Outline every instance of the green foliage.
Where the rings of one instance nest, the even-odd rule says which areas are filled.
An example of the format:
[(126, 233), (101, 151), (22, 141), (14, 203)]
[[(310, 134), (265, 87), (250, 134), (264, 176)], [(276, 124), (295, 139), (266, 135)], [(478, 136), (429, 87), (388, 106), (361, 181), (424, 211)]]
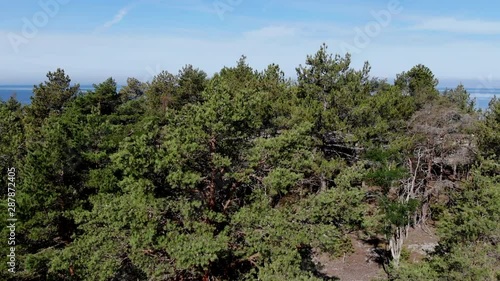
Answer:
[(470, 94), (466, 91), (465, 87), (461, 84), (454, 89), (447, 89), (443, 92), (443, 96), (449, 100), (451, 102), (455, 104), (462, 110), (467, 113), (471, 113), (474, 111), (475, 103), (475, 98), (473, 101), (470, 97)]
[(119, 96), (117, 92), (117, 87), (116, 83), (112, 78), (108, 78), (107, 80), (97, 85), (94, 85), (95, 90), (87, 95), (91, 95), (94, 101), (97, 106), (98, 113), (100, 114), (107, 115), (113, 113), (116, 109), (120, 102)]
[(127, 85), (126, 85), (120, 89), (119, 93), (121, 101), (124, 102), (131, 100), (136, 100), (144, 96), (144, 95), (147, 90), (148, 85), (147, 84), (142, 82), (135, 78), (128, 78), (127, 81)]
[(388, 200), (387, 198), (381, 198), (381, 204), (383, 208), (385, 216), (385, 230), (387, 233), (391, 233), (395, 227), (403, 227), (411, 223), (411, 216), (416, 210), (420, 202), (415, 199), (409, 199), (408, 202), (400, 202)]
[(487, 177), (482, 174), (485, 172), (480, 169), (474, 171), (472, 182), (467, 184), (463, 190), (454, 194), (453, 202), (455, 202), (454, 206), (445, 212), (440, 224), (439, 230), (443, 245), (471, 242), (477, 242), (482, 241), (496, 243), (500, 237), (498, 231), (500, 228), (500, 176)]
[(485, 113), (485, 119), (483, 123), (481, 123), (480, 128), (478, 139), (480, 150), (484, 158), (489, 158), (493, 159), (498, 163), (500, 160), (500, 145), (498, 145), (500, 142), (500, 99), (494, 97), (490, 102), (487, 110)]
[(353, 120), (352, 112), (370, 93), (370, 87), (371, 83), (368, 79), (370, 68), (369, 64), (365, 63), (363, 69), (359, 71), (350, 68), (351, 60), (350, 53), (343, 57), (339, 55), (333, 56), (327, 53), (327, 47), (324, 43), (318, 52), (313, 56), (308, 56), (306, 60), (306, 66), (301, 66), (297, 68), (299, 97), (304, 100), (304, 103), (311, 106), (317, 112), (315, 118), (316, 130), (320, 133), (326, 131), (343, 129), (347, 124)]
[(169, 108), (174, 109), (178, 109), (183, 106), (190, 103), (195, 103), (202, 100), (201, 95), (207, 84), (207, 77), (206, 73), (198, 69), (193, 68), (190, 64), (182, 68), (177, 75), (172, 74), (166, 71), (163, 71), (154, 77), (150, 84), (145, 85), (140, 84), (136, 81), (129, 81), (133, 83), (122, 91), (132, 93), (127, 95), (133, 98), (140, 96), (144, 93), (146, 97), (148, 107), (151, 113), (165, 112)]
[(453, 205), (445, 211), (438, 225), (438, 232), (441, 239), (439, 247), (434, 254), (430, 256), (424, 264), (407, 264), (398, 269), (396, 280), (497, 280), (500, 276), (498, 269), (500, 265), (499, 259), (500, 249), (498, 245), (500, 224), (500, 188), (499, 176), (491, 177), (485, 176), (490, 173), (488, 165), (484, 165), (476, 169), (472, 180), (466, 184), (464, 189), (454, 193)]
[[(1, 171), (5, 171), (11, 167), (16, 167), (20, 158), (24, 151), (24, 127), (22, 122), (23, 114), (21, 104), (15, 99), (11, 97), (7, 102), (0, 101), (0, 167)], [(1, 185), (6, 187), (7, 183), (5, 177), (0, 178)]]
[(467, 280), (471, 281), (478, 280), (498, 280), (500, 275), (497, 269), (500, 264), (498, 261), (499, 250), (497, 246), (472, 243), (470, 244), (461, 244), (454, 247), (445, 255), (434, 256), (428, 261), (415, 264), (403, 264), (395, 274), (393, 280), (458, 280)]
[(438, 84), (438, 80), (434, 76), (431, 70), (427, 67), (420, 64), (415, 66), (407, 72), (403, 72), (397, 75), (394, 83), (404, 94), (414, 98), (414, 101), (418, 109), (420, 108), (425, 104), (435, 99), (439, 96), (439, 92), (436, 88)]
[(358, 189), (331, 189), (316, 196), (313, 196), (306, 201), (307, 211), (309, 215), (308, 220), (315, 223), (323, 223), (329, 225), (331, 224), (344, 231), (349, 231), (361, 228), (364, 220), (363, 217), (366, 210), (366, 206), (362, 204), (364, 197), (364, 193)]
[(382, 187), (386, 190), (393, 186), (394, 182), (395, 182), (401, 179), (406, 175), (406, 171), (402, 168), (394, 167), (382, 167), (371, 172), (367, 174), (367, 179), (376, 185)]
[[(278, 208), (278, 209), (270, 207), (269, 202), (265, 197), (256, 198), (255, 202), (244, 208), (234, 215), (232, 220), (233, 230), (244, 243), (238, 243), (241, 248), (235, 253), (242, 252), (244, 257), (252, 257), (252, 262), (257, 265), (258, 272), (254, 276), (252, 272), (247, 273), (254, 278), (266, 280), (274, 280), (288, 277), (297, 280), (322, 280), (313, 278), (312, 272), (308, 272), (301, 268), (302, 259), (308, 257), (301, 257), (301, 250), (308, 245), (319, 247), (337, 255), (350, 250), (350, 245), (341, 233), (349, 226), (339, 226), (346, 219), (346, 223), (352, 223), (348, 218), (343, 218), (343, 213), (336, 213), (334, 205), (350, 197), (340, 194), (331, 193), (317, 198), (314, 196), (303, 202), (302, 206)], [(355, 194), (351, 200), (355, 205), (348, 206), (348, 209), (342, 211), (348, 212), (356, 210), (356, 205), (360, 203), (359, 198)], [(330, 217), (324, 217), (314, 212), (321, 208), (326, 212), (331, 209)], [(362, 215), (358, 214), (359, 217), (353, 218), (355, 224)]]
[(391, 151), (377, 147), (375, 147), (367, 150), (364, 157), (368, 160), (383, 163), (387, 163), (392, 154)]
[[(187, 65), (174, 75), (165, 70), (146, 83), (131, 77), (120, 91), (112, 77), (95, 85), (93, 90), (83, 93), (61, 69), (48, 73), (47, 81), (35, 87), (31, 105), (22, 105), (14, 99), (0, 103), (0, 168), (16, 167), (18, 222), (16, 226), (18, 274), (7, 275), (5, 254), (0, 267), (0, 280), (328, 280), (313, 261), (314, 253), (320, 250), (335, 257), (351, 252), (353, 234), (394, 235), (395, 229), (410, 225), (414, 216), (440, 192), (434, 182), (447, 177), (447, 166), (433, 158), (437, 150), (429, 141), (429, 136), (414, 131), (415, 122), (430, 119), (442, 122), (439, 113), (431, 110), (452, 107), (452, 112), (466, 112), (472, 121), (477, 115), (463, 86), (447, 92), (440, 99), (436, 89), (437, 81), (427, 67), (418, 65), (396, 77), (395, 85), (369, 76), (370, 67), (367, 62), (361, 70), (351, 69), (351, 56), (330, 55), (324, 44), (315, 55), (307, 57), (305, 65), (297, 68), (297, 82), (287, 79), (278, 66), (273, 64), (260, 72), (251, 68), (243, 55), (234, 67), (225, 67), (208, 79), (205, 72)], [(391, 278), (402, 280), (492, 280), (498, 277), (499, 181), (498, 147), (500, 116), (499, 102), (494, 98), (477, 129), (461, 130), (463, 134), (477, 133), (477, 168), (461, 167), (464, 177), (446, 192), (448, 201), (440, 202), (442, 211), (437, 215), (440, 239), (438, 250), (419, 265), (412, 265), (407, 260), (389, 272)], [(411, 174), (420, 185), (415, 196), (405, 198), (405, 182)], [(415, 173), (415, 148), (427, 147), (421, 165)], [(5, 211), (0, 216), (1, 233), (8, 236)]]
[(34, 122), (34, 125), (40, 125), (42, 120), (48, 117), (52, 113), (60, 114), (66, 105), (70, 100), (75, 98), (79, 91), (79, 86), (78, 84), (71, 86), (71, 80), (62, 69), (58, 69), (54, 72), (50, 72), (46, 75), (48, 80), (44, 83), (40, 83), (37, 87), (35, 84), (33, 91), (33, 95), (31, 98), (31, 104), (27, 111), (28, 111), (28, 118)]

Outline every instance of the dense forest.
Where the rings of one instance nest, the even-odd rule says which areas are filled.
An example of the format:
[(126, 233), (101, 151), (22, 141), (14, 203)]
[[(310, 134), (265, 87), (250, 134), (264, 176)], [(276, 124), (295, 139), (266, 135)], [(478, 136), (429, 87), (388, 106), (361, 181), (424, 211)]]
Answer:
[[(231, 67), (225, 67), (211, 77), (189, 64), (176, 74), (163, 71), (147, 83), (131, 77), (120, 90), (112, 77), (94, 86), (94, 91), (82, 92), (62, 69), (47, 73), (47, 81), (34, 87), (31, 103), (23, 106), (14, 98), (0, 103), (0, 158), (2, 194), (5, 210), (1, 212), (2, 256), (0, 280), (336, 280), (336, 276), (326, 276), (312, 258), (318, 253), (326, 253), (333, 259), (353, 252), (353, 239), (380, 241), (377, 259), (386, 280), (500, 280), (500, 100), (494, 98), (486, 110), (478, 110), (462, 84), (441, 93), (436, 89), (438, 81), (428, 67), (418, 65), (396, 76), (393, 83), (370, 75), (370, 66), (367, 62), (361, 70), (351, 68), (351, 55), (332, 55), (325, 44), (296, 69), (296, 79), (288, 79), (276, 64), (262, 71), (251, 69), (244, 56)], [(409, 230), (422, 226), (435, 228), (440, 243), (423, 258), (416, 261), (409, 259), (405, 243)], [(9, 245), (8, 197), (15, 198), (15, 273), (9, 272)]]

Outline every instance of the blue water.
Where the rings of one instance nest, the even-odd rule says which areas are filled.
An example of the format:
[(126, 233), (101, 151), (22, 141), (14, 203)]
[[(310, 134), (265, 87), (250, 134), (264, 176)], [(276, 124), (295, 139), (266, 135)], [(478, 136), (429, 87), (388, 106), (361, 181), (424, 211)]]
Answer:
[[(0, 100), (6, 101), (15, 93), (17, 100), (24, 104), (30, 104), (30, 98), (32, 94), (33, 86), (29, 85), (0, 85)], [(467, 88), (467, 90), (471, 96), (471, 97), (476, 99), (476, 107), (484, 109), (488, 107), (489, 102), (495, 95), (500, 98), (500, 88)], [(93, 90), (93, 85), (81, 85), (80, 88), (84, 91), (89, 90)], [(445, 88), (440, 88), (441, 91)]]
[(18, 101), (25, 104), (30, 102), (30, 96), (32, 95), (32, 91), (33, 87), (25, 86), (20, 86), (0, 85), (0, 100), (5, 101), (9, 99), (14, 94)]
[[(8, 100), (11, 96), (15, 95), (16, 99), (23, 104), (28, 104), (31, 102), (30, 98), (33, 93), (33, 85), (0, 85), (0, 100), (4, 101)], [(80, 88), (83, 91), (93, 90), (95, 88), (91, 85), (81, 85)]]
[[(489, 103), (492, 98), (496, 96), (498, 98), (500, 98), (500, 88), (466, 88), (467, 92), (469, 93), (471, 98), (475, 99), (476, 108), (484, 109), (488, 108)], [(439, 87), (440, 92), (444, 91), (445, 88)]]

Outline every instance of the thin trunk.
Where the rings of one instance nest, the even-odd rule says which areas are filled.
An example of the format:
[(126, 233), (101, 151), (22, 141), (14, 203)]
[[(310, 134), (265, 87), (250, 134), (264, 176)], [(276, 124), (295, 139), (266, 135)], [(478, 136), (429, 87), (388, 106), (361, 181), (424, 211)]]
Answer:
[[(215, 201), (216, 193), (216, 181), (215, 183), (217, 173), (217, 169), (214, 167), (212, 167), (211, 172), (211, 176), (210, 181), (208, 187), (208, 204), (210, 209), (215, 209), (215, 205), (216, 205)], [(210, 152), (212, 159), (216, 149), (216, 142), (215, 137), (212, 137), (210, 141)]]
[(325, 174), (323, 173), (321, 173), (320, 180), (320, 190), (322, 191), (326, 191), (327, 189), (327, 182), (325, 176)]
[[(396, 227), (396, 229), (393, 233), (389, 240), (389, 249), (391, 253), (393, 260), (394, 266), (397, 268), (399, 265), (404, 242), (408, 235), (408, 231), (410, 226), (410, 220), (412, 219), (417, 220), (414, 213), (413, 216), (408, 218), (409, 220), (407, 225), (401, 226)], [(419, 150), (417, 157), (417, 161), (414, 167), (412, 160), (408, 158), (408, 164), (410, 172), (412, 173), (411, 178), (404, 182), (404, 187), (403, 185), (404, 192), (399, 199), (401, 203), (408, 203), (410, 199), (414, 199), (416, 196), (417, 178), (421, 163), (422, 156)]]
[(401, 227), (397, 227), (396, 231), (395, 232), (389, 240), (389, 247), (393, 260), (394, 266), (397, 268), (399, 265), (402, 251), (403, 247), (404, 241), (408, 235), (409, 225), (408, 225)]
[(428, 165), (427, 169), (427, 173), (426, 177), (429, 181), (431, 179), (432, 173), (432, 160), (429, 159), (427, 165)]

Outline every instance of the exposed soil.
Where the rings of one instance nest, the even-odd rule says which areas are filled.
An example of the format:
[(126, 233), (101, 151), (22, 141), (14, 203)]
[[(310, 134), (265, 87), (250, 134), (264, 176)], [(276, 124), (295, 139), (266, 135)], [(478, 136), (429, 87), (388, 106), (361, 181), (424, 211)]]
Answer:
[(407, 239), (404, 243), (405, 248), (410, 251), (410, 262), (418, 262), (428, 254), (426, 253), (432, 252), (438, 243), (438, 238), (435, 233), (435, 229), (431, 227), (424, 226), (410, 229), (409, 234)]
[[(380, 256), (384, 251), (383, 241), (376, 239), (368, 241), (361, 240), (352, 235), (351, 239), (354, 249), (353, 253), (347, 254), (343, 257), (332, 259), (328, 254), (319, 252), (315, 254), (313, 260), (318, 266), (321, 273), (329, 277), (335, 277), (342, 281), (357, 281), (386, 280), (386, 275), (382, 266), (382, 259)], [(438, 240), (432, 227), (417, 227), (409, 230), (409, 234), (404, 246), (410, 253), (410, 262), (418, 262), (430, 251), (432, 251), (437, 244)]]

